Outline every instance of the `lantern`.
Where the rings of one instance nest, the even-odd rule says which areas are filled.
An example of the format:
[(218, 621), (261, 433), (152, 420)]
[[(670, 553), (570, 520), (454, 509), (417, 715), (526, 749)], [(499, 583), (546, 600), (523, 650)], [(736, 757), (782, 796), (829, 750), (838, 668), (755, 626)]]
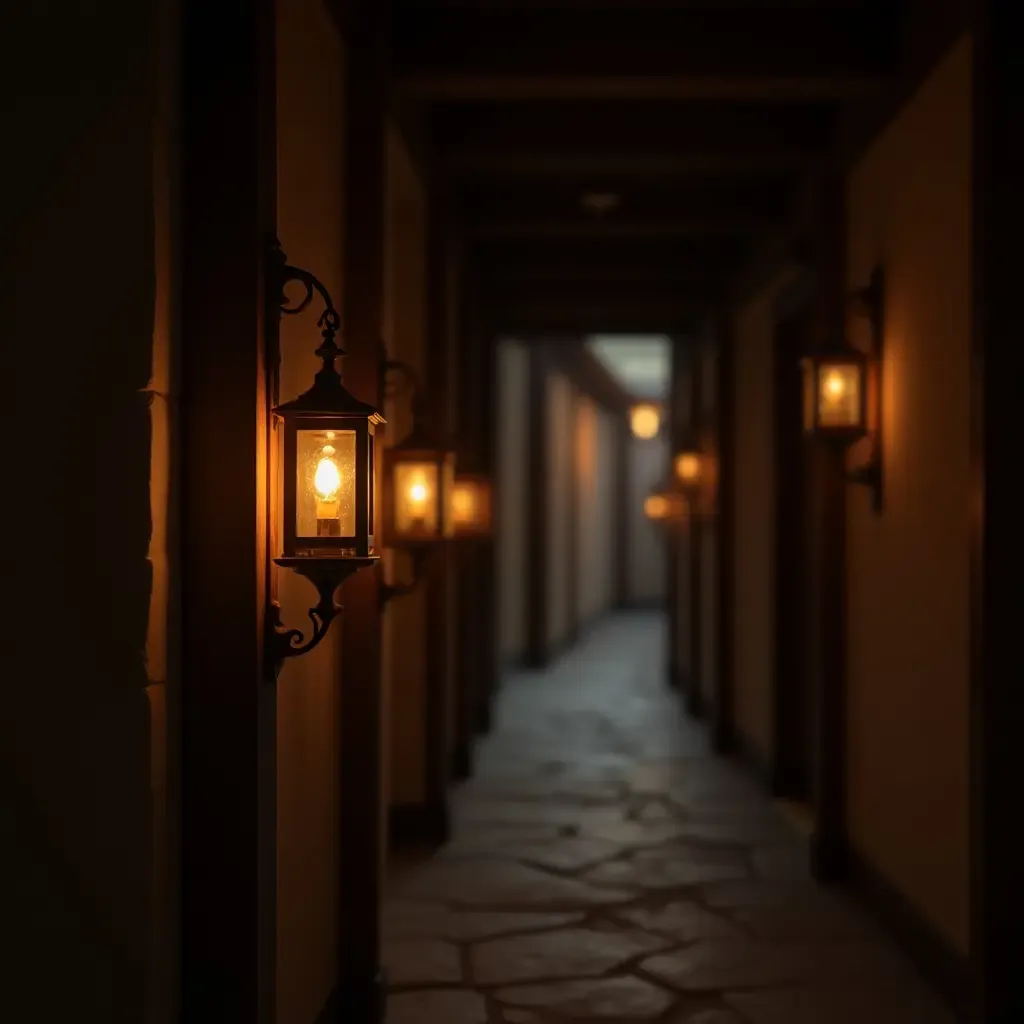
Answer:
[[(316, 352), (323, 362), (309, 389), (294, 399), (271, 410), (283, 445), (281, 511), (282, 555), (273, 561), (311, 580), (319, 593), (319, 602), (308, 611), (314, 628), (308, 638), (301, 630), (283, 628), (277, 603), (268, 609), (266, 654), (275, 676), (283, 659), (306, 653), (319, 643), (339, 609), (332, 595), (348, 575), (377, 562), (373, 533), (374, 513), (374, 430), (384, 419), (373, 406), (356, 399), (344, 386), (336, 363), (344, 354), (334, 340), (341, 320), (323, 284), (311, 273), (288, 265), (278, 245), (273, 247), (269, 257), (272, 288), (282, 314), (297, 315), (306, 310), (317, 292), (325, 304), (318, 323), (323, 338)], [(296, 305), (290, 305), (283, 291), (291, 281), (301, 282), (307, 294)]]
[(673, 462), (673, 466), (676, 483), (684, 493), (691, 495), (698, 493), (704, 478), (703, 456), (694, 447), (686, 446), (675, 455)]
[(803, 362), (804, 384), (804, 430), (821, 438), (846, 444), (855, 441), (867, 432), (867, 393), (868, 359), (863, 353), (851, 349), (808, 357)]
[[(882, 392), (884, 297), (884, 281), (881, 269), (875, 268), (867, 285), (851, 294), (851, 306), (869, 325), (867, 344), (858, 348), (845, 344), (804, 359), (803, 418), (805, 432), (833, 445), (841, 454), (845, 479), (871, 488), (874, 511), (881, 514), (883, 482), (882, 459)], [(857, 464), (851, 468), (846, 467), (846, 450), (864, 438), (867, 438), (866, 451), (857, 455)]]
[(634, 437), (643, 440), (653, 439), (658, 434), (660, 427), (660, 412), (657, 406), (650, 403), (642, 403), (632, 407), (630, 415), (631, 427)]
[(451, 500), (451, 511), (455, 535), (459, 537), (471, 536), (485, 537), (490, 535), (492, 528), (491, 485), (489, 477), (479, 474), (460, 473), (455, 477)]
[(687, 503), (683, 495), (669, 487), (660, 486), (652, 491), (644, 500), (644, 515), (652, 521), (669, 524), (677, 522), (685, 518), (687, 511)]
[(435, 443), (429, 434), (415, 427), (403, 441), (384, 451), (384, 471), (385, 485), (382, 524), (384, 547), (410, 548), (432, 544), (450, 538), (454, 532), (451, 503), (454, 480), (455, 460), (454, 453)]

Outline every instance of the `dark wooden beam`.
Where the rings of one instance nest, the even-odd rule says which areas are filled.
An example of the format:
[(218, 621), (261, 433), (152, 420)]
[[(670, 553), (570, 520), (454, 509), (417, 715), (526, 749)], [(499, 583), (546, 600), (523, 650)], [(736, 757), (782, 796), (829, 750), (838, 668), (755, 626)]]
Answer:
[(213, 20), (205, 3), (189, 0), (182, 5), (181, 154), (181, 390), (181, 544), (181, 923), (181, 1019), (268, 1022), (274, 1018), (276, 866), (276, 716), (273, 683), (261, 669), (263, 616), (269, 596), (266, 463), (268, 386), (264, 371), (264, 344), (275, 345), (277, 317), (265, 308), (265, 247), (276, 231), (274, 4), (230, 1)]
[(833, 133), (834, 111), (830, 104), (761, 104), (722, 102), (685, 104), (666, 102), (542, 102), (442, 106), (432, 117), (432, 138), (442, 161), (453, 168), (506, 168), (528, 161), (536, 166), (577, 165), (582, 161), (674, 169), (713, 165), (750, 164), (754, 167), (792, 166), (829, 150)]
[(581, 335), (597, 333), (674, 333), (688, 326), (706, 311), (707, 303), (694, 300), (689, 303), (672, 303), (650, 304), (599, 302), (520, 304), (492, 304), (487, 308), (498, 331), (522, 337), (537, 333), (554, 332)]
[(475, 8), (405, 10), (394, 35), (398, 87), (430, 100), (520, 100), (524, 98), (741, 99), (761, 101), (843, 99), (876, 92), (890, 70), (886, 46), (888, 24), (871, 10), (806, 9), (797, 11), (755, 11), (587, 8), (586, 13), (562, 9), (537, 11), (527, 18), (515, 9)]
[(758, 220), (733, 216), (706, 216), (682, 220), (676, 219), (629, 220), (612, 218), (597, 220), (580, 217), (556, 221), (529, 220), (525, 221), (503, 220), (486, 221), (469, 227), (470, 233), (479, 237), (492, 238), (532, 238), (549, 240), (576, 239), (645, 239), (650, 240), (691, 238), (695, 240), (760, 234), (779, 230), (782, 226), (782, 218), (766, 218)]
[(637, 181), (647, 181), (716, 175), (768, 176), (799, 171), (813, 157), (804, 151), (779, 148), (768, 151), (738, 147), (734, 152), (708, 152), (666, 153), (655, 150), (629, 153), (606, 150), (588, 152), (573, 150), (554, 152), (511, 151), (504, 153), (474, 153), (454, 154), (447, 158), (446, 165), (454, 172), (501, 178), (604, 178), (615, 177)]

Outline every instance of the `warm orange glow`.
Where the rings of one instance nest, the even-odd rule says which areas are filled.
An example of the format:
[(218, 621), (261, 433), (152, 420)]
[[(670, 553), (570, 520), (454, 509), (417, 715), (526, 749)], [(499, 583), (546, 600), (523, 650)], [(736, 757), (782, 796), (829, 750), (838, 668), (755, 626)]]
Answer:
[(683, 484), (694, 484), (698, 482), (701, 476), (701, 456), (694, 452), (682, 452), (675, 457), (674, 466), (676, 478)]
[(635, 437), (645, 440), (655, 438), (660, 428), (660, 412), (656, 406), (646, 403), (635, 406), (631, 412), (631, 428)]
[(853, 362), (826, 363), (820, 365), (818, 372), (818, 424), (826, 428), (856, 428), (862, 426), (862, 404), (861, 397), (863, 382), (860, 364)]
[(670, 510), (670, 504), (667, 498), (662, 495), (650, 495), (645, 499), (644, 506), (644, 510), (645, 514), (648, 518), (657, 520), (666, 518), (669, 514)]
[(455, 535), (467, 536), (471, 535), (484, 536), (490, 533), (490, 482), (485, 476), (471, 474), (456, 476), (450, 494), (450, 507)]
[(341, 486), (341, 475), (337, 464), (332, 457), (335, 451), (333, 447), (328, 445), (323, 450), (323, 456), (318, 462), (314, 476), (314, 486), (318, 499), (322, 502), (330, 502), (336, 499)]

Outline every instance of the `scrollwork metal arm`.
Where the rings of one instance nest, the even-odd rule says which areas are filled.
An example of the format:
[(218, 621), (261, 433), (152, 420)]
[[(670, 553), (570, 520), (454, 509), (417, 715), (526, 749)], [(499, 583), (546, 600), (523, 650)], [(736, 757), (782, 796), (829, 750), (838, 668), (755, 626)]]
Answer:
[(323, 579), (315, 582), (319, 597), (318, 603), (307, 610), (312, 627), (308, 635), (305, 631), (284, 626), (281, 619), (281, 608), (279, 602), (273, 602), (268, 609), (266, 628), (267, 661), (274, 667), (275, 678), (285, 659), (304, 655), (320, 644), (332, 622), (343, 609), (334, 599), (334, 593), (338, 585), (336, 580)]

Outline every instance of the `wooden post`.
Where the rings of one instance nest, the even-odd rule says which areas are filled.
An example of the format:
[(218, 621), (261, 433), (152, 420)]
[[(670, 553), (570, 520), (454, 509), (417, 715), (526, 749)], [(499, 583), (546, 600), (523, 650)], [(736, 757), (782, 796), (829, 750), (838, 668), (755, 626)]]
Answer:
[(181, 925), (182, 1019), (199, 1022), (234, 1020), (269, 1022), (274, 1013), (275, 929), (275, 691), (262, 666), (262, 614), (267, 598), (267, 391), (263, 357), (269, 334), (276, 333), (277, 311), (265, 309), (265, 254), (276, 229), (274, 4), (233, 2), (213, 20), (204, 4), (187, 0), (182, 11), (181, 260), (182, 329), (181, 480), (182, 629), (181, 702), (182, 910)]
[[(364, 1024), (384, 1019), (384, 989), (379, 964), (379, 913), (384, 857), (384, 820), (381, 783), (381, 618), (379, 608), (380, 570), (358, 572), (341, 587), (342, 660), (340, 698), (340, 831), (337, 898), (339, 919), (336, 1020)], [(384, 308), (387, 62), (387, 4), (377, 0), (359, 0), (349, 6), (345, 126), (345, 196), (343, 233), (345, 278), (342, 339), (346, 352), (343, 367), (346, 385), (359, 399), (384, 407), (378, 362)]]

